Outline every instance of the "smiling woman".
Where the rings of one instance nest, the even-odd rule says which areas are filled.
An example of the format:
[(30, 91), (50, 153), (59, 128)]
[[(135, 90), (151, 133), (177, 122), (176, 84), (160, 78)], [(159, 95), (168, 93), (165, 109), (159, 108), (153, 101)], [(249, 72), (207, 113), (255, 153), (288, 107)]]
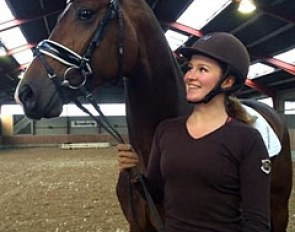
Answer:
[[(157, 126), (154, 138), (146, 173), (136, 173), (131, 176), (134, 187), (138, 186), (138, 176), (142, 175), (155, 202), (164, 205), (165, 213), (165, 231), (169, 232), (192, 231), (217, 231), (222, 232), (251, 231), (270, 232), (270, 226), (270, 160), (268, 151), (260, 134), (251, 124), (255, 121), (242, 106), (236, 98), (234, 102), (232, 94), (243, 86), (247, 75), (250, 59), (245, 46), (235, 37), (229, 33), (215, 32), (202, 37), (190, 47), (181, 48), (179, 52), (188, 60), (187, 70), (184, 75), (184, 81), (186, 88), (186, 98), (193, 106), (193, 110), (188, 115), (164, 120)], [(131, 145), (119, 144), (118, 149), (119, 170), (123, 172), (138, 167), (139, 158)], [(147, 198), (146, 194), (142, 193), (143, 197)], [(139, 187), (137, 191), (142, 192)]]

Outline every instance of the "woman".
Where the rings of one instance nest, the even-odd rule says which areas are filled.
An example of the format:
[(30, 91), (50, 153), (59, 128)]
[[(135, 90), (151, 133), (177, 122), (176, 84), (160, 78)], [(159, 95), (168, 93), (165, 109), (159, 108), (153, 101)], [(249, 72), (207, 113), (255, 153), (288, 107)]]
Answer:
[[(259, 132), (250, 125), (253, 120), (248, 116), (239, 103), (231, 98), (231, 94), (242, 86), (246, 78), (249, 65), (249, 56), (245, 47), (238, 39), (230, 34), (218, 32), (201, 37), (191, 48), (180, 48), (180, 53), (189, 60), (188, 69), (184, 76), (187, 100), (194, 105), (194, 109), (189, 116), (165, 120), (158, 125), (154, 138), (145, 179), (151, 194), (156, 203), (163, 203), (165, 211), (165, 232), (264, 232), (269, 231), (269, 186), (270, 182), (268, 153)], [(119, 144), (118, 148), (119, 154), (119, 168), (121, 172), (137, 165), (137, 156), (130, 146)]]

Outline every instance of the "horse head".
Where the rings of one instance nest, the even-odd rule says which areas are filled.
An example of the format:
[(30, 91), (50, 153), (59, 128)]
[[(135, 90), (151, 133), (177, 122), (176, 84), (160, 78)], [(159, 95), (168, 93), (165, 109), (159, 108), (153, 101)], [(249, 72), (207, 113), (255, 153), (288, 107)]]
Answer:
[(26, 116), (33, 119), (49, 118), (58, 117), (62, 111), (62, 106), (81, 95), (91, 91), (106, 82), (123, 78), (128, 79), (125, 103), (126, 101), (128, 127), (133, 129), (128, 131), (130, 140), (136, 141), (134, 145), (139, 153), (142, 153), (146, 164), (148, 158), (149, 150), (156, 125), (162, 120), (168, 117), (173, 117), (183, 114), (189, 110), (184, 94), (184, 88), (181, 72), (166, 40), (160, 25), (152, 11), (144, 0), (69, 0), (57, 23), (48, 39), (41, 41), (35, 50), (35, 56), (25, 73), (17, 88), (15, 95), (17, 101), (23, 106)]
[(89, 92), (106, 81), (122, 77), (134, 66), (139, 52), (137, 33), (129, 17), (132, 6), (124, 4), (121, 5), (118, 0), (103, 0), (99, 1), (89, 0), (70, 0), (60, 16), (58, 21), (54, 29), (47, 40), (44, 40), (39, 43), (35, 51), (35, 57), (27, 69), (23, 78), (19, 84), (15, 95), (17, 102), (21, 103), (27, 116), (33, 119), (50, 118), (59, 116), (62, 110), (62, 105), (69, 102), (74, 98), (81, 94), (81, 88), (87, 87)]

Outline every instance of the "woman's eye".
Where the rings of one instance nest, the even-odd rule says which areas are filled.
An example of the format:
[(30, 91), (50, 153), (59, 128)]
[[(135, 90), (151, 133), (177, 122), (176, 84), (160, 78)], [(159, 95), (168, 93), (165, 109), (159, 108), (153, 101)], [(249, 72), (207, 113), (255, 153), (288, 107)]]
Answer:
[(95, 12), (93, 10), (87, 9), (83, 9), (79, 11), (78, 16), (80, 20), (90, 20), (94, 14)]
[(198, 71), (203, 72), (207, 72), (207, 69), (203, 67), (202, 67), (198, 69), (200, 70)]

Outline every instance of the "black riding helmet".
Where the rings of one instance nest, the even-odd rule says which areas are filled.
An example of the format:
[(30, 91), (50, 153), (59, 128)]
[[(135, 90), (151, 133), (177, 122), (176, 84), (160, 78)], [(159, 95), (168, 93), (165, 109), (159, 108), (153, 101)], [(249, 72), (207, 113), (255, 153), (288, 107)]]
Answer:
[[(215, 32), (206, 35), (202, 37), (195, 42), (192, 47), (184, 47), (179, 49), (178, 53), (189, 60), (193, 55), (198, 54), (204, 55), (217, 60), (220, 64), (225, 65), (226, 69), (224, 74), (220, 81), (218, 82), (216, 87), (206, 96), (202, 102), (206, 103), (206, 102), (210, 101), (213, 97), (222, 92), (232, 93), (241, 87), (244, 83), (247, 77), (250, 61), (249, 55), (245, 46), (241, 42), (241, 41), (231, 34), (223, 32)], [(220, 88), (221, 83), (225, 80), (228, 75), (233, 75), (236, 79), (235, 83), (233, 87), (225, 90)]]

